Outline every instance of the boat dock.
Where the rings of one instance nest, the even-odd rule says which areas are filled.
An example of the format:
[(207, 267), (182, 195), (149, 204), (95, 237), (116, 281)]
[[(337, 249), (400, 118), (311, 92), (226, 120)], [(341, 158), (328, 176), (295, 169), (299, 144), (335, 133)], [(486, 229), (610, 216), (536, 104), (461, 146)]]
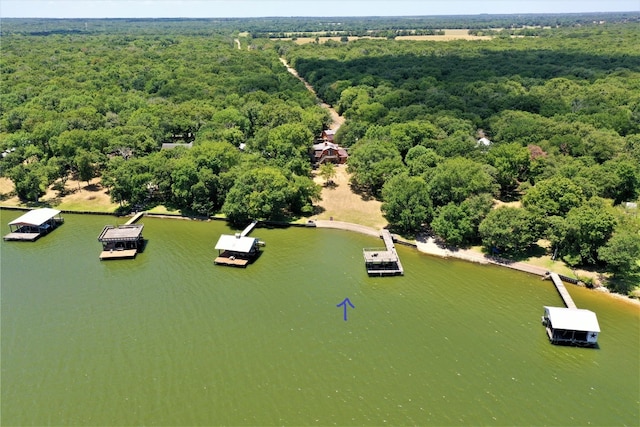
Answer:
[(144, 246), (144, 239), (142, 235), (144, 224), (126, 224), (121, 226), (114, 226), (108, 225), (104, 227), (98, 238), (102, 245), (103, 249), (99, 257), (100, 260), (121, 259), (134, 258), (138, 252), (143, 250)]
[(577, 307), (569, 293), (563, 283), (558, 274), (554, 272), (550, 273), (550, 277), (562, 299), (566, 307), (569, 308), (576, 309)]
[(391, 233), (384, 228), (381, 232), (381, 236), (385, 244), (385, 248), (367, 248), (363, 249), (363, 254), (367, 271), (370, 276), (379, 276), (402, 275), (404, 274), (404, 270), (396, 251)]
[(8, 224), (11, 232), (3, 237), (5, 241), (34, 241), (40, 237), (47, 234), (62, 224), (65, 220), (60, 216), (61, 211), (49, 208), (43, 208), (39, 209), (34, 209), (28, 212)]
[(258, 239), (247, 236), (253, 229), (257, 225), (258, 221), (253, 221), (241, 232), (234, 235), (221, 235), (215, 248), (218, 252), (218, 256), (214, 260), (215, 265), (222, 265), (240, 267), (245, 267), (256, 259), (260, 253), (260, 247), (265, 244)]
[(596, 347), (600, 329), (596, 314), (590, 310), (582, 309), (578, 309), (572, 298), (565, 287), (560, 275), (556, 273), (551, 272), (546, 276), (551, 279), (562, 299), (566, 307), (556, 307), (544, 306), (544, 314), (541, 319), (551, 343), (556, 344), (576, 345), (581, 346)]

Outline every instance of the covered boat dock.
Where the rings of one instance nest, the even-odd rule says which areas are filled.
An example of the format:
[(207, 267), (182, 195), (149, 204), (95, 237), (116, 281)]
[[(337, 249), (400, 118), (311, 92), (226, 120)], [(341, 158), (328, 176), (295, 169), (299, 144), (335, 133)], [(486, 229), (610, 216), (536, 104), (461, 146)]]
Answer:
[(9, 223), (10, 233), (4, 236), (4, 240), (25, 241), (33, 241), (55, 229), (65, 221), (61, 216), (61, 211), (49, 208), (41, 208), (32, 210)]
[(142, 233), (144, 224), (125, 224), (127, 225), (116, 226), (106, 225), (97, 239), (102, 243), (103, 249), (100, 255), (100, 260), (134, 258), (138, 252), (142, 250), (144, 246), (144, 240)]
[(590, 310), (574, 308), (554, 307), (544, 306), (545, 310), (542, 321), (545, 326), (550, 341), (555, 344), (565, 344), (583, 346), (596, 346), (600, 329), (596, 314)]
[(542, 324), (546, 327), (546, 331), (550, 341), (554, 344), (562, 344), (593, 347), (597, 345), (597, 341), (600, 330), (596, 314), (592, 311), (578, 308), (566, 288), (560, 276), (556, 273), (551, 272), (547, 275), (552, 281), (564, 303), (566, 307), (555, 307), (545, 306), (542, 318)]
[(254, 221), (240, 233), (233, 235), (221, 235), (215, 247), (218, 252), (218, 257), (215, 258), (214, 263), (218, 265), (223, 265), (241, 267), (245, 267), (259, 256), (260, 247), (265, 244), (257, 238), (247, 236), (258, 222)]

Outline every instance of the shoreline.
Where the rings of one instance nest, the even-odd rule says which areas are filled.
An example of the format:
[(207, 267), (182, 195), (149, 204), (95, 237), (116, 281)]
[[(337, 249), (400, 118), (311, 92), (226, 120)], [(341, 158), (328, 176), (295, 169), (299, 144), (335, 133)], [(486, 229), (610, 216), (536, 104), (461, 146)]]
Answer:
[[(414, 240), (405, 239), (393, 233), (392, 238), (398, 243), (412, 247), (424, 254), (446, 259), (451, 258), (486, 265), (493, 265), (539, 276), (544, 279), (551, 271), (545, 268), (521, 262), (514, 262), (492, 258), (480, 253), (466, 249), (451, 249), (443, 247), (436, 242), (433, 236), (421, 234)], [(258, 225), (274, 225), (278, 226), (335, 229), (355, 232), (373, 237), (380, 237), (380, 230), (368, 226), (336, 220), (309, 220), (305, 223), (278, 223), (266, 221), (259, 221)], [(204, 221), (227, 221), (221, 217), (191, 217), (180, 214), (160, 213), (151, 213), (145, 212), (143, 216), (165, 219), (170, 219)], [(635, 298), (609, 291), (605, 286), (598, 286), (591, 289), (604, 295), (608, 295), (615, 299), (640, 306), (640, 299)], [(59, 210), (63, 213), (87, 215), (105, 215), (121, 217), (132, 217), (139, 212), (134, 212), (124, 215), (119, 215), (113, 212)], [(25, 211), (35, 209), (27, 207), (0, 205), (0, 210)]]
[[(440, 258), (452, 258), (468, 262), (472, 262), (485, 265), (494, 265), (500, 267), (513, 269), (522, 272), (536, 275), (544, 279), (551, 271), (548, 269), (523, 262), (514, 262), (487, 257), (483, 254), (471, 250), (459, 249), (454, 250), (445, 248), (438, 244), (432, 236), (423, 235), (419, 235), (416, 240), (407, 240), (393, 234), (394, 241), (404, 245), (416, 248), (418, 251), (427, 255), (436, 256)], [(316, 227), (321, 228), (329, 228), (357, 232), (376, 237), (380, 237), (380, 231), (373, 228), (361, 225), (339, 221), (315, 220), (314, 222)], [(640, 306), (640, 300), (635, 298), (609, 291), (609, 289), (603, 286), (599, 286), (590, 289), (604, 295), (608, 295), (618, 300), (625, 301), (636, 306)], [(574, 286), (587, 287), (576, 284)]]

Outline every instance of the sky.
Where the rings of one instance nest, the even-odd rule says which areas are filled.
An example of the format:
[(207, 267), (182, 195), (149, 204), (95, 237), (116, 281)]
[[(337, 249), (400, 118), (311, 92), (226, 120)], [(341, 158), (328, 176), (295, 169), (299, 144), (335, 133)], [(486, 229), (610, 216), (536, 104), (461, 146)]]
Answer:
[(0, 18), (25, 17), (54, 18), (189, 18), (322, 16), (326, 17), (347, 16), (404, 16), (548, 13), (610, 12), (640, 11), (640, 0), (437, 0), (221, 0), (0, 0)]

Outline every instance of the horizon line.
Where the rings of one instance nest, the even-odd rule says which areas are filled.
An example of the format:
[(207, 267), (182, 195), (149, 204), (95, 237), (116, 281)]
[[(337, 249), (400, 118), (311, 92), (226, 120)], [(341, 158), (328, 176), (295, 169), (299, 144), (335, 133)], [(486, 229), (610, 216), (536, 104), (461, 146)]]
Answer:
[(287, 19), (310, 18), (406, 18), (452, 17), (511, 16), (549, 16), (572, 15), (621, 14), (635, 14), (640, 15), (640, 11), (630, 10), (624, 11), (605, 11), (561, 12), (533, 12), (511, 13), (489, 13), (467, 14), (442, 14), (420, 15), (275, 15), (253, 16), (206, 16), (202, 17), (184, 16), (173, 17), (161, 16), (140, 16), (118, 17), (114, 16), (96, 17), (56, 17), (34, 16), (14, 16), (4, 17), (0, 16), (0, 21), (6, 19), (27, 19), (74, 20), (129, 19), (146, 19), (151, 20), (156, 19), (160, 20), (164, 19), (169, 20), (212, 19), (267, 19), (282, 18)]

